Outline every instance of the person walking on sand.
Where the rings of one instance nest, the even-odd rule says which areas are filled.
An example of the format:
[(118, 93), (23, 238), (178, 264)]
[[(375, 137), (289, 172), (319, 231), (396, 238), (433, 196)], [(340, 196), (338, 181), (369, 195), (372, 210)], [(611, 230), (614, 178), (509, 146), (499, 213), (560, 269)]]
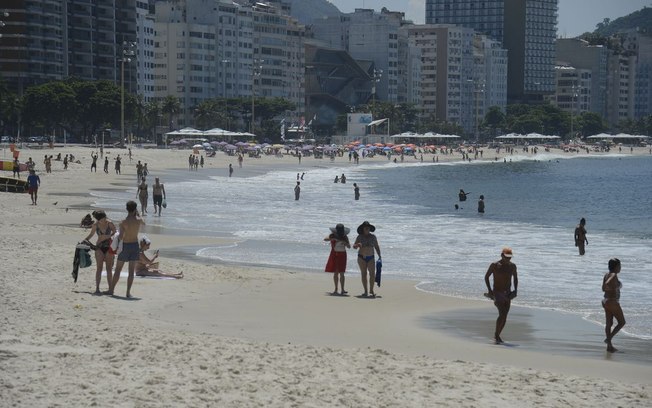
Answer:
[(137, 192), (137, 198), (139, 199), (141, 206), (141, 213), (145, 216), (147, 212), (148, 190), (148, 186), (146, 182), (146, 178), (142, 176), (141, 181), (141, 182), (138, 187)]
[(586, 236), (587, 232), (585, 228), (586, 222), (585, 218), (581, 218), (579, 225), (576, 226), (574, 234), (575, 245), (579, 250), (579, 255), (585, 255), (585, 245), (588, 245), (588, 240)]
[(297, 202), (300, 198), (300, 194), (301, 190), (300, 183), (298, 180), (297, 183), (295, 187), (294, 186), (295, 200), (297, 200)]
[[(617, 258), (611, 258), (608, 263), (609, 272), (603, 277), (602, 289), (604, 293), (604, 297), (602, 301), (602, 305), (605, 311), (606, 321), (605, 331), (606, 337), (604, 341), (607, 345), (607, 351), (611, 353), (617, 351), (612, 344), (612, 339), (624, 326), (626, 322), (619, 301), (622, 284), (618, 278), (621, 268), (621, 261)], [(617, 325), (612, 329), (614, 317), (617, 321)]]
[(125, 262), (128, 262), (128, 277), (126, 297), (131, 299), (131, 287), (133, 283), (135, 269), (136, 263), (139, 259), (140, 252), (138, 235), (141, 225), (145, 224), (143, 220), (138, 214), (136, 202), (129, 200), (126, 205), (127, 217), (119, 224), (120, 235), (119, 239), (123, 241), (123, 246), (118, 258), (112, 280), (109, 294), (113, 295), (120, 277), (121, 272)]
[(36, 175), (35, 170), (30, 170), (27, 178), (28, 186), (28, 191), (30, 195), (32, 201), (32, 205), (37, 205), (38, 191), (39, 186), (40, 188), (40, 176)]
[(116, 174), (121, 174), (121, 159), (120, 155), (118, 155), (115, 160), (115, 170)]
[(331, 247), (331, 251), (325, 267), (325, 272), (333, 273), (334, 289), (333, 295), (338, 295), (338, 282), (339, 280), (340, 294), (345, 296), (348, 292), (344, 289), (345, 279), (344, 273), (346, 272), (347, 258), (346, 249), (351, 247), (348, 237), (350, 230), (340, 223), (334, 228), (330, 228), (331, 234), (323, 240), (326, 241), (330, 241)]
[(381, 259), (381, 253), (376, 236), (371, 233), (375, 231), (375, 226), (370, 224), (367, 220), (357, 227), (358, 235), (353, 246), (354, 249), (358, 249), (358, 255), (357, 260), (361, 273), (361, 278), (364, 290), (362, 297), (370, 296), (375, 298), (374, 288), (375, 276), (375, 269), (376, 265), (374, 251), (378, 254), (378, 258)]
[(116, 228), (112, 221), (107, 218), (106, 213), (102, 210), (95, 210), (92, 214), (96, 221), (92, 226), (90, 232), (84, 241), (87, 241), (93, 237), (93, 235), (97, 235), (95, 254), (96, 263), (97, 267), (96, 272), (96, 287), (95, 294), (100, 294), (100, 285), (103, 266), (106, 266), (107, 281), (109, 290), (111, 290), (112, 278), (112, 271), (114, 260), (114, 254), (110, 251), (111, 237), (116, 233)]
[(155, 177), (155, 182), (153, 186), (153, 199), (154, 211), (155, 216), (158, 212), (159, 218), (161, 215), (163, 200), (167, 199), (166, 198), (166, 194), (164, 184), (160, 183), (159, 177)]
[(485, 212), (485, 208), (484, 195), (480, 195), (478, 203), (478, 213), (484, 214), (483, 213)]
[(357, 183), (353, 183), (354, 189), (354, 198), (356, 201), (360, 199), (360, 190), (358, 186), (357, 187)]
[[(494, 301), (494, 304), (498, 310), (499, 315), (496, 321), (496, 325), (494, 337), (496, 344), (504, 343), (500, 336), (505, 325), (511, 304), (511, 300), (517, 296), (518, 279), (516, 265), (511, 262), (513, 253), (511, 248), (505, 247), (502, 251), (500, 260), (491, 264), (485, 276), (485, 281), (488, 291), (485, 295)], [(489, 279), (493, 274), (493, 290), (492, 288)], [(512, 279), (514, 284), (514, 291), (511, 291)]]
[(107, 155), (105, 158), (104, 165), (104, 169), (103, 169), (106, 174), (110, 173), (109, 172), (109, 160)]

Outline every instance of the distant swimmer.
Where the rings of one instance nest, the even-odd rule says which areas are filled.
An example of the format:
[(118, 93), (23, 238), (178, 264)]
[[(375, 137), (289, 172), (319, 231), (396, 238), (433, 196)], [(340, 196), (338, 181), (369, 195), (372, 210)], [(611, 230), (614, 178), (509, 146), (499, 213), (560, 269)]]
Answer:
[(458, 195), (460, 203), (467, 200), (467, 195), (471, 194), (469, 193), (465, 193), (463, 189), (460, 189), (460, 191)]
[(339, 183), (339, 177), (340, 176), (336, 175), (334, 181), (334, 183)]
[(295, 200), (299, 200), (300, 196), (301, 189), (300, 187), (300, 183), (298, 180), (294, 189), (295, 196)]
[(480, 195), (478, 203), (478, 213), (483, 213), (485, 212), (485, 208), (484, 195)]
[[(618, 278), (618, 275), (621, 269), (621, 261), (617, 258), (611, 258), (608, 263), (609, 272), (603, 278), (602, 290), (604, 291), (604, 296), (602, 304), (605, 311), (606, 321), (605, 331), (606, 337), (604, 341), (607, 345), (607, 351), (612, 353), (618, 350), (612, 346), (612, 339), (626, 324), (623, 312), (619, 303), (620, 291), (622, 285)], [(614, 317), (617, 321), (617, 325), (612, 329), (613, 321)]]
[(340, 182), (343, 184), (347, 183), (346, 182), (346, 177), (343, 173), (340, 178)]
[[(491, 264), (485, 276), (485, 281), (488, 291), (485, 295), (494, 301), (494, 305), (498, 308), (499, 315), (496, 321), (496, 325), (494, 338), (496, 344), (504, 343), (500, 336), (505, 325), (511, 304), (511, 300), (517, 296), (518, 281), (516, 264), (510, 263), (513, 253), (511, 248), (505, 247), (501, 253), (501, 260)], [(494, 285), (492, 289), (489, 279), (492, 274), (493, 276)], [(514, 291), (511, 291), (512, 279), (514, 284)]]
[(354, 188), (354, 198), (356, 201), (360, 199), (360, 190), (356, 183), (353, 184)]
[(578, 247), (580, 256), (585, 254), (585, 244), (588, 245), (588, 240), (586, 237), (587, 232), (585, 228), (586, 221), (583, 217), (579, 224), (575, 229), (574, 236), (575, 242), (575, 246)]

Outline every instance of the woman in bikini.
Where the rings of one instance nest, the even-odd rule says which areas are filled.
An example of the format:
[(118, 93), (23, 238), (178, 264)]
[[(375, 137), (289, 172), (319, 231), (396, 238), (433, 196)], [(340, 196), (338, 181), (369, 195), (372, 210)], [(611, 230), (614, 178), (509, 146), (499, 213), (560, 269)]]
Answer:
[[(374, 249), (380, 259), (381, 253), (376, 236), (370, 233), (375, 231), (375, 226), (371, 225), (368, 221), (364, 221), (357, 229), (358, 235), (353, 246), (354, 249), (358, 249), (358, 264), (361, 271), (362, 279), (364, 290), (362, 297), (370, 296), (375, 297), (374, 289), (375, 275), (375, 262)], [(369, 279), (366, 278), (368, 274)]]
[[(617, 258), (611, 258), (608, 263), (609, 272), (604, 275), (602, 289), (604, 293), (602, 304), (605, 311), (606, 319), (606, 324), (605, 329), (606, 337), (604, 341), (607, 345), (607, 352), (613, 352), (617, 351), (612, 344), (613, 337), (622, 329), (625, 324), (625, 320), (623, 312), (619, 303), (620, 291), (622, 285), (618, 278), (618, 275), (621, 269), (621, 261)], [(617, 325), (612, 329), (614, 317), (617, 321)]]
[(335, 228), (330, 228), (331, 234), (323, 240), (326, 241), (330, 241), (331, 247), (331, 251), (325, 268), (325, 272), (333, 273), (333, 277), (335, 288), (333, 295), (338, 295), (338, 280), (341, 290), (340, 294), (345, 296), (348, 292), (344, 290), (345, 279), (344, 274), (346, 270), (347, 262), (347, 256), (346, 249), (351, 247), (347, 234), (350, 232), (350, 228), (345, 228), (343, 224), (337, 224)]
[(140, 202), (141, 206), (141, 213), (143, 216), (146, 215), (147, 211), (148, 191), (148, 185), (147, 185), (145, 177), (142, 177), (141, 182), (138, 187), (137, 194), (137, 196)]
[(145, 252), (150, 249), (151, 241), (146, 237), (142, 237), (139, 242), (140, 248), (139, 258), (136, 264), (135, 270), (136, 276), (145, 277), (145, 276), (156, 277), (168, 277), (178, 279), (183, 278), (183, 273), (173, 274), (164, 273), (158, 268), (159, 264), (156, 260), (157, 260), (159, 254), (157, 250), (151, 259), (146, 256)]
[(92, 214), (96, 221), (93, 225), (89, 234), (85, 239), (86, 242), (94, 236), (92, 235), (97, 235), (95, 254), (97, 268), (96, 271), (96, 289), (95, 294), (100, 294), (100, 285), (103, 266), (106, 265), (107, 277), (107, 281), (109, 288), (111, 288), (112, 278), (112, 271), (114, 260), (114, 254), (110, 251), (111, 237), (116, 233), (116, 227), (107, 217), (103, 210), (95, 210)]

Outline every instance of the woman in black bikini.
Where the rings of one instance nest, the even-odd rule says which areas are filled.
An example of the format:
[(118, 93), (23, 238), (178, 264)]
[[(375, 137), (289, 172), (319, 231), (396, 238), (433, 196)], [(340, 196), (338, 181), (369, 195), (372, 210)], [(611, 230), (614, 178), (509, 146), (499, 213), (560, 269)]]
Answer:
[[(625, 324), (625, 320), (623, 312), (619, 303), (620, 291), (622, 285), (618, 278), (618, 275), (621, 269), (621, 261), (617, 258), (611, 258), (608, 263), (609, 272), (604, 276), (602, 288), (604, 295), (602, 302), (606, 317), (606, 324), (605, 329), (606, 337), (604, 341), (607, 345), (607, 352), (613, 352), (617, 351), (612, 344), (612, 339), (622, 328)], [(614, 317), (617, 321), (617, 325), (612, 329)]]
[(108, 287), (111, 288), (112, 278), (112, 271), (114, 259), (114, 254), (110, 252), (111, 236), (115, 234), (116, 230), (115, 226), (107, 217), (104, 211), (100, 210), (96, 210), (92, 214), (96, 221), (93, 225), (89, 234), (84, 240), (87, 241), (97, 234), (98, 238), (96, 244), (95, 255), (97, 268), (96, 273), (96, 289), (95, 294), (100, 294), (100, 286), (103, 264), (107, 265), (106, 266)]
[[(374, 289), (375, 275), (375, 264), (374, 249), (380, 259), (381, 253), (376, 236), (370, 233), (375, 231), (375, 226), (371, 225), (368, 221), (364, 221), (357, 229), (358, 235), (353, 246), (354, 249), (358, 249), (358, 264), (361, 271), (362, 282), (364, 290), (362, 297), (370, 296), (375, 297)], [(369, 280), (367, 278), (368, 274)]]
[(142, 176), (141, 182), (138, 187), (137, 194), (137, 196), (140, 202), (141, 206), (141, 213), (143, 216), (147, 214), (148, 189), (148, 186), (146, 182), (146, 178)]

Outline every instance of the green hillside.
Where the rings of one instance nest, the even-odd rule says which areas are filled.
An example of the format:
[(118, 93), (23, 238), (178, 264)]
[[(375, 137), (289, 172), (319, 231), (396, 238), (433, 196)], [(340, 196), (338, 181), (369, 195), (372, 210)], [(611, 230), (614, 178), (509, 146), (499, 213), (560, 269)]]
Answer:
[(597, 24), (597, 29), (592, 33), (601, 36), (607, 37), (619, 32), (638, 28), (639, 32), (645, 33), (652, 35), (652, 7), (645, 7), (640, 10), (614, 20), (605, 19), (603, 22)]

